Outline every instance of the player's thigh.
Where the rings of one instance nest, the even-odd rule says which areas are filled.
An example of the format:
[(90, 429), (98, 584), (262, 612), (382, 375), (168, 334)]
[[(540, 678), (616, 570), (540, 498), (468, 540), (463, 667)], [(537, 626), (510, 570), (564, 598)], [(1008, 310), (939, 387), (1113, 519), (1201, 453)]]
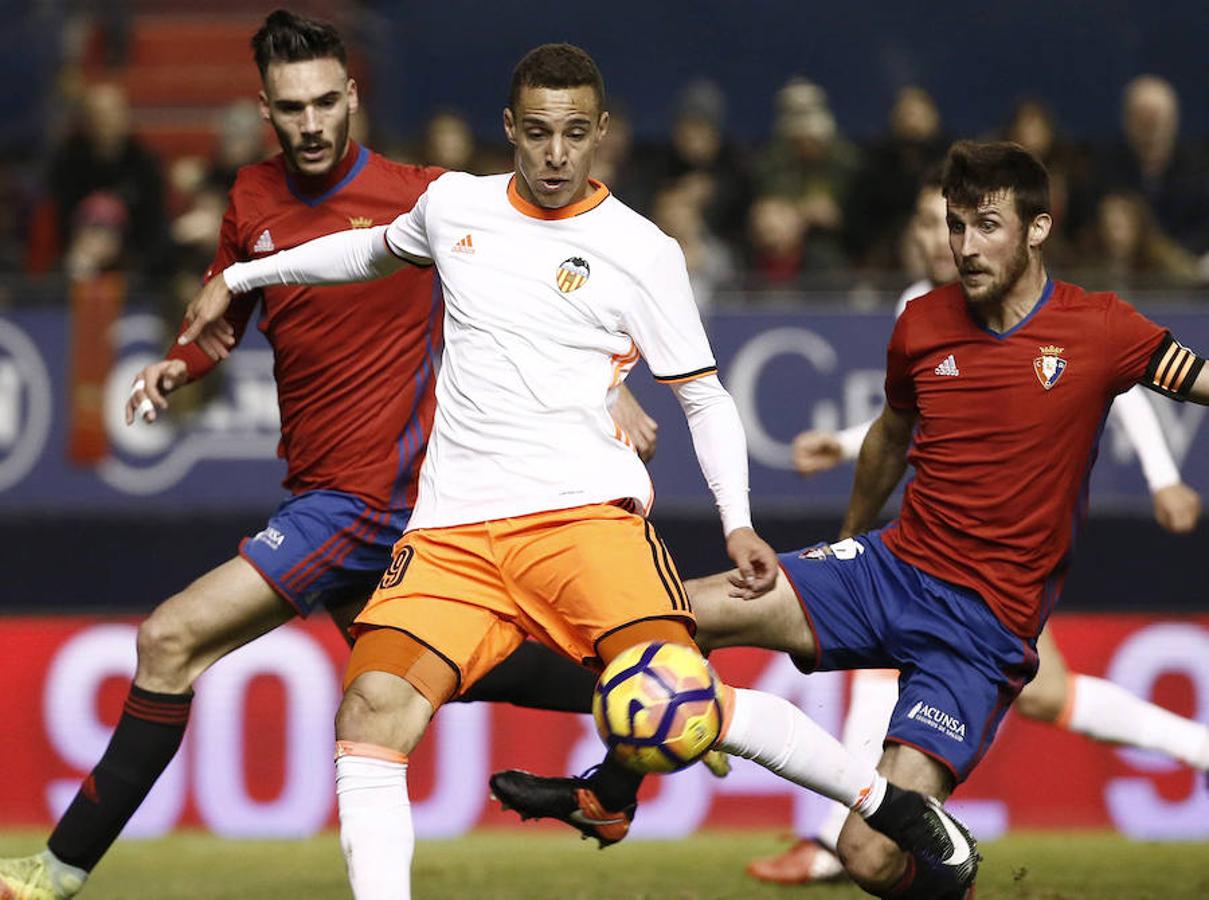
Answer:
[(1017, 712), (1028, 717), (1049, 722), (1058, 721), (1067, 710), (1069, 699), (1069, 675), (1067, 663), (1047, 627), (1042, 632), (1037, 641), (1037, 651), (1039, 658), (1039, 665), (1036, 677), (1023, 688), (1015, 704)]
[[(951, 793), (954, 786), (952, 774), (938, 761), (912, 747), (892, 744), (887, 746), (878, 764), (878, 771), (893, 784), (901, 788), (917, 791), (944, 801)], [(901, 853), (900, 848), (891, 840), (873, 829), (858, 815), (850, 814), (840, 834), (837, 849), (846, 866), (857, 871), (872, 872), (882, 868)]]
[[(369, 629), (392, 630), (406, 635), (416, 647), (426, 648), (432, 659), (412, 671), (415, 647), (398, 649), (408, 657), (405, 668), (392, 667), (389, 660), (400, 653), (386, 647), (378, 656), (383, 671), (393, 672), (419, 688), (435, 707), (466, 689), (517, 649), (525, 634), (517, 623), (520, 613), (494, 562), (490, 540), (482, 524), (410, 531), (397, 543), (394, 558), (353, 626), (357, 637), (348, 673), (364, 667), (361, 661), (367, 644), (385, 639), (375, 635)], [(447, 689), (432, 672), (442, 670), (452, 672), (453, 678)]]
[(732, 571), (686, 582), (685, 586), (697, 619), (696, 643), (706, 652), (730, 646), (751, 646), (783, 651), (797, 657), (812, 659), (815, 654), (815, 644), (800, 603), (783, 572), (778, 572), (773, 588), (765, 594), (748, 601), (730, 596)]
[(663, 622), (692, 631), (695, 623), (690, 600), (665, 545), (649, 521), (608, 503), (521, 518), (500, 526), (495, 544), (502, 549), (503, 571), (521, 610), (524, 626), (532, 634), (576, 661), (597, 661), (601, 642), (623, 630), (632, 635), (634, 622)]
[(161, 668), (186, 669), (189, 681), (219, 658), (290, 620), (296, 613), (244, 558), (235, 557), (197, 579), (182, 591), (161, 604), (139, 628), (139, 674), (147, 674)]

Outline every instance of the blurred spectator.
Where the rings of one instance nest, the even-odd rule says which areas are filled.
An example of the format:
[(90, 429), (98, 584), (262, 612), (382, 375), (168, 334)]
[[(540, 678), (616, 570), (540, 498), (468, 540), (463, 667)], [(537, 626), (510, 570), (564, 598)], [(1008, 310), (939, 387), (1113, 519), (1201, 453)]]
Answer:
[[(173, 163), (169, 172), (169, 181), (180, 213), (173, 218), (169, 230), (172, 245), (171, 262), (174, 284), (188, 283), (188, 292), (196, 292), (196, 273), (208, 267), (216, 250), (227, 195), (241, 167), (261, 161), (268, 154), (265, 125), (256, 103), (240, 99), (228, 105), (221, 113), (214, 156), (208, 161), (195, 157), (183, 157)], [(176, 326), (182, 310), (174, 301), (165, 313), (172, 327)], [(187, 279), (181, 280), (176, 273), (187, 273)]]
[(1099, 182), (1102, 192), (1117, 189), (1135, 191), (1145, 198), (1163, 231), (1186, 248), (1198, 253), (1209, 251), (1209, 175), (1205, 161), (1179, 138), (1179, 101), (1172, 84), (1156, 75), (1140, 75), (1124, 88), (1122, 106), (1123, 143), (1106, 157)]
[(847, 245), (855, 262), (863, 267), (886, 270), (894, 268), (899, 255), (900, 237), (913, 211), (921, 181), (925, 173), (942, 159), (947, 148), (947, 142), (941, 130), (941, 118), (933, 97), (923, 88), (911, 85), (900, 88), (890, 112), (888, 135), (870, 147), (847, 209)]
[(777, 288), (796, 287), (805, 269), (805, 249), (808, 227), (798, 205), (783, 196), (767, 195), (759, 198), (752, 204), (749, 214), (749, 243), (751, 250), (749, 261), (749, 272), (753, 285), (762, 288)]
[[(191, 295), (185, 299), (191, 299), (197, 288), (197, 272), (205, 270), (213, 258), (218, 246), (220, 228), (227, 201), (226, 190), (211, 182), (203, 181), (190, 195), (188, 208), (172, 221), (170, 231), (174, 247), (173, 260), (173, 271), (189, 273)], [(171, 318), (174, 326), (184, 308), (173, 310)]]
[(1076, 208), (1088, 204), (1086, 163), (1072, 143), (1061, 137), (1049, 106), (1039, 98), (1027, 97), (1020, 100), (1014, 108), (1003, 133), (1003, 138), (1021, 145), (1041, 161), (1049, 172), (1051, 212), (1054, 224), (1046, 244), (1046, 258), (1053, 264), (1061, 266), (1070, 262), (1074, 255), (1072, 247), (1074, 233), (1095, 214), (1094, 207), (1083, 211)]
[(151, 271), (160, 263), (164, 231), (164, 191), (157, 159), (131, 134), (130, 114), (124, 91), (116, 83), (93, 84), (85, 91), (81, 130), (67, 139), (55, 153), (50, 166), (49, 187), (55, 203), (61, 246), (66, 246), (77, 208), (85, 198), (97, 191), (111, 192), (120, 200), (129, 217), (129, 260), (144, 271)]
[(226, 193), (234, 183), (238, 168), (261, 161), (269, 152), (266, 136), (265, 124), (261, 117), (257, 104), (250, 100), (237, 100), (226, 107), (222, 112), (219, 120), (218, 139), (216, 150), (205, 175), (205, 183)]
[(128, 212), (120, 197), (109, 191), (96, 191), (81, 200), (74, 212), (72, 233), (64, 258), (64, 267), (70, 279), (80, 281), (91, 279), (103, 272), (113, 271), (123, 267), (127, 228), (129, 221)]
[(470, 171), (475, 153), (474, 135), (467, 121), (461, 114), (447, 110), (436, 113), (428, 122), (424, 132), (422, 151), (424, 164), (456, 171)]
[(444, 110), (432, 115), (425, 127), (417, 161), (422, 165), (435, 166), (454, 171), (462, 171), (481, 175), (502, 171), (510, 165), (510, 161), (502, 162), (496, 155), (478, 145), (468, 121), (464, 115), (454, 110)]
[(1162, 233), (1144, 198), (1135, 193), (1119, 191), (1107, 194), (1099, 201), (1095, 223), (1088, 246), (1088, 283), (1098, 287), (1122, 290), (1139, 287), (1164, 287), (1187, 286), (1196, 281), (1197, 263), (1194, 256)]
[[(810, 243), (820, 250), (826, 249), (828, 258), (843, 258), (844, 215), (859, 167), (859, 155), (856, 149), (839, 135), (823, 88), (803, 78), (794, 78), (781, 88), (776, 97), (777, 115), (772, 142), (757, 162), (756, 187), (761, 194), (779, 196), (795, 205), (804, 230), (810, 230)], [(752, 220), (764, 218), (762, 214)]]
[(733, 256), (726, 244), (710, 230), (696, 197), (683, 187), (670, 187), (658, 192), (653, 203), (652, 216), (655, 224), (679, 243), (684, 253), (690, 281), (697, 304), (703, 313), (711, 308), (719, 288), (734, 281), (735, 270)]
[(726, 139), (724, 131), (726, 105), (721, 89), (713, 81), (692, 82), (680, 96), (668, 145), (645, 156), (651, 182), (657, 191), (670, 187), (686, 188), (692, 192), (710, 229), (717, 235), (728, 241), (737, 242), (741, 239), (751, 195), (750, 179), (745, 164), (735, 146)]
[[(133, 22), (133, 11), (129, 0), (88, 0), (88, 2), (70, 2), (63, 5), (69, 14), (66, 39), (70, 42), (70, 55), (78, 58), (88, 53), (90, 44), (95, 45), (106, 68), (110, 70), (118, 70), (128, 62)], [(44, 2), (36, 5), (52, 6)]]
[(843, 270), (846, 261), (831, 241), (815, 241), (815, 234), (802, 214), (800, 206), (783, 197), (766, 194), (755, 201), (749, 210), (748, 231), (749, 252), (747, 273), (750, 286), (756, 289), (780, 289), (824, 286), (831, 283), (828, 278)]
[(649, 206), (649, 195), (639, 167), (633, 157), (633, 133), (631, 120), (626, 110), (615, 102), (611, 102), (608, 130), (593, 160), (591, 177), (605, 184), (613, 194), (632, 208), (643, 209)]

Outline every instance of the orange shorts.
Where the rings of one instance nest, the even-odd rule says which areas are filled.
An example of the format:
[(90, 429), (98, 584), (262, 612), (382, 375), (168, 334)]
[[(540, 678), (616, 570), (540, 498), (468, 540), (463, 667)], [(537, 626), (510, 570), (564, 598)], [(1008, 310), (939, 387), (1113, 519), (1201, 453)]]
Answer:
[(459, 693), (511, 654), (527, 634), (580, 663), (598, 666), (597, 644), (603, 637), (633, 622), (673, 618), (696, 630), (690, 602), (665, 545), (645, 518), (608, 503), (480, 523), (407, 532), (395, 546), (393, 562), (356, 621), (357, 625), (387, 627), (405, 632), (437, 653), (457, 670)]

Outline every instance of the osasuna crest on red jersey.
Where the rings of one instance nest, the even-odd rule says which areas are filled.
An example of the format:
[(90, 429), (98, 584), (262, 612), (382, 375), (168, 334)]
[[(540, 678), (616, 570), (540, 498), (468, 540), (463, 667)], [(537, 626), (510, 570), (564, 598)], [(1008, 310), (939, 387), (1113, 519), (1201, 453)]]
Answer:
[(587, 281), (590, 275), (590, 267), (587, 261), (579, 257), (572, 257), (562, 262), (556, 274), (556, 282), (561, 292), (568, 293), (578, 289)]
[(1035, 372), (1043, 387), (1048, 391), (1052, 388), (1067, 368), (1068, 362), (1061, 355), (1064, 351), (1063, 347), (1050, 345), (1038, 348), (1041, 355), (1034, 359), (1033, 363)]

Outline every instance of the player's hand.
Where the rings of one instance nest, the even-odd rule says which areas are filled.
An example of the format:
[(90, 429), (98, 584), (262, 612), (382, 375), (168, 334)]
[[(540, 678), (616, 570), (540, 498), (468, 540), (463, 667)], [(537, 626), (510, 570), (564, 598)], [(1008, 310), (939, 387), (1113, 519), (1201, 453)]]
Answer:
[(842, 449), (837, 435), (833, 432), (821, 431), (806, 431), (797, 435), (792, 442), (792, 459), (795, 470), (804, 477), (827, 471), (839, 464), (842, 459)]
[(181, 359), (157, 361), (147, 366), (136, 375), (125, 408), (125, 423), (130, 426), (138, 416), (146, 422), (150, 423), (156, 420), (159, 411), (166, 410), (168, 406), (167, 395), (187, 381), (187, 366)]
[(1201, 497), (1195, 490), (1181, 482), (1153, 492), (1153, 501), (1155, 518), (1163, 529), (1174, 534), (1185, 534), (1195, 530), (1201, 511)]
[[(189, 303), (185, 315), (187, 326), (178, 339), (179, 344), (183, 345), (195, 341), (205, 332), (214, 340), (199, 341), (199, 346), (215, 359), (225, 358), (234, 342), (233, 332), (229, 329), (225, 332), (217, 324), (222, 318), (230, 303), (232, 295), (220, 272), (210, 279), (195, 298)], [(208, 332), (206, 326), (214, 326)]]
[(621, 385), (610, 411), (615, 423), (630, 437), (642, 462), (649, 462), (655, 453), (657, 440), (658, 423), (650, 417), (626, 387)]
[(726, 543), (728, 554), (738, 570), (730, 576), (731, 585), (730, 596), (746, 600), (754, 599), (770, 590), (776, 582), (778, 563), (775, 551), (750, 527), (736, 528), (727, 536)]
[(206, 324), (202, 329), (195, 342), (212, 360), (220, 361), (229, 357), (236, 341), (234, 328), (225, 318), (221, 318), (216, 321)]

